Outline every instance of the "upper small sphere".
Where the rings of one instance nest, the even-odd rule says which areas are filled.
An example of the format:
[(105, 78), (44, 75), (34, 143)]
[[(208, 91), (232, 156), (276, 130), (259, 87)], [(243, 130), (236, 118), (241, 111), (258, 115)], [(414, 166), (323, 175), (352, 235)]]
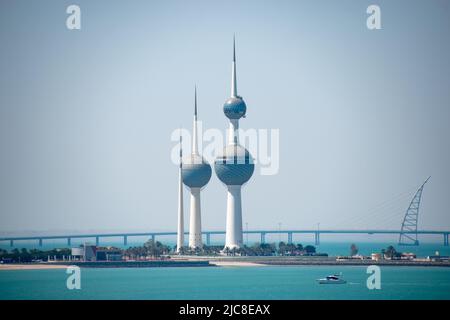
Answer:
[(230, 119), (238, 119), (246, 115), (246, 105), (244, 101), (241, 97), (230, 97), (225, 103), (223, 108), (225, 116)]
[(223, 183), (227, 185), (243, 185), (250, 179), (254, 171), (254, 166), (253, 159), (249, 152), (243, 147), (239, 145), (229, 145), (224, 148), (222, 155), (221, 155), (216, 158), (214, 166), (216, 174)]
[(190, 188), (201, 188), (205, 186), (209, 181), (212, 174), (212, 170), (210, 165), (206, 162), (204, 158), (198, 155), (192, 154), (187, 156), (183, 159), (182, 172), (183, 183)]

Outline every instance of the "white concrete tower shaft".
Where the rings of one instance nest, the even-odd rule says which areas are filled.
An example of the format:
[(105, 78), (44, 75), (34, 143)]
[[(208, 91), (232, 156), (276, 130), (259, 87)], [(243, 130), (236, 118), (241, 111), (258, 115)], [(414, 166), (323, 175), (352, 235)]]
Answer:
[(228, 139), (227, 140), (229, 145), (238, 145), (239, 143), (239, 120), (237, 119), (229, 119)]
[(231, 249), (237, 248), (241, 247), (243, 243), (242, 222), (241, 192), (241, 185), (228, 185), (227, 188), (227, 205), (226, 228), (226, 232), (225, 247)]
[(180, 152), (179, 156), (180, 156), (179, 162), (180, 160), (179, 167), (179, 177), (178, 204), (178, 218), (177, 239), (177, 252), (179, 253), (181, 249), (184, 245), (184, 218), (183, 197), (183, 193), (182, 170), (182, 143), (181, 128), (180, 131)]
[(191, 192), (190, 199), (190, 220), (189, 243), (189, 248), (201, 248), (203, 245), (202, 241), (201, 224), (201, 205), (200, 194), (201, 188), (191, 188), (190, 191)]

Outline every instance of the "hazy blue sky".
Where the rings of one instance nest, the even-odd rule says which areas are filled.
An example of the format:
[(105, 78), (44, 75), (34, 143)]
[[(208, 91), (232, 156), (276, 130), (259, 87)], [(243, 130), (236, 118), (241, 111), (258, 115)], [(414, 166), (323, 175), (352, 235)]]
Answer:
[[(199, 116), (205, 127), (224, 129), (228, 125), (221, 108), (230, 91), (232, 36), (236, 32), (239, 92), (247, 102), (247, 118), (241, 121), (241, 128), (278, 128), (280, 132), (280, 172), (273, 176), (260, 176), (258, 170), (243, 191), (243, 219), (251, 229), (285, 227), (314, 229), (319, 221), (322, 228), (399, 228), (405, 210), (415, 189), (431, 174), (431, 179), (424, 192), (420, 228), (449, 229), (450, 161), (450, 2), (445, 0), (423, 1), (312, 1), (185, 1), (2, 1), (0, 9), (0, 231), (18, 233), (27, 231), (96, 230), (176, 230), (178, 169), (170, 160), (171, 132), (180, 125), (191, 128), (194, 83), (199, 87)], [(226, 190), (214, 175), (202, 195), (203, 229), (225, 229)], [(81, 5), (82, 30), (70, 32), (66, 27), (66, 7), (74, 3)], [(381, 5), (382, 30), (371, 31), (366, 28), (366, 7), (371, 4)], [(185, 191), (185, 214), (188, 222), (188, 197)]]

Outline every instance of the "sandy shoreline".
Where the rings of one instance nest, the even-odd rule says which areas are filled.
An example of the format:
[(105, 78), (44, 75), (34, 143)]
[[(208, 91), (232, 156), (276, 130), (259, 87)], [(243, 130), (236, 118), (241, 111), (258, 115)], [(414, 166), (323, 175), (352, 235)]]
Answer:
[[(65, 269), (70, 265), (62, 265), (40, 264), (5, 264), (0, 266), (0, 271), (5, 270), (39, 270), (60, 269)], [(264, 266), (264, 264), (257, 263), (251, 262), (229, 261), (212, 261), (210, 266), (227, 267), (257, 267)]]
[(0, 271), (5, 270), (38, 270), (57, 269), (65, 269), (69, 266), (67, 265), (61, 265), (41, 264), (0, 264)]

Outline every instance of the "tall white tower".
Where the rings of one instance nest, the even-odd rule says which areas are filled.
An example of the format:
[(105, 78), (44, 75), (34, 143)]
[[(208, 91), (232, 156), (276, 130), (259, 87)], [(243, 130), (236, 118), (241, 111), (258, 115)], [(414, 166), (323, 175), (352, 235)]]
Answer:
[(243, 243), (242, 216), (241, 193), (241, 186), (247, 182), (251, 177), (254, 171), (254, 166), (253, 159), (248, 151), (239, 144), (239, 119), (245, 116), (246, 112), (246, 105), (243, 99), (237, 93), (236, 66), (235, 43), (233, 38), (233, 56), (232, 69), (231, 96), (225, 103), (223, 109), (225, 115), (229, 120), (229, 129), (227, 145), (224, 149), (222, 154), (217, 157), (215, 161), (215, 171), (218, 177), (227, 187), (227, 200), (226, 231), (225, 248), (232, 249), (240, 248)]
[(179, 155), (180, 159), (179, 168), (178, 201), (178, 217), (177, 240), (177, 253), (180, 253), (181, 250), (184, 245), (184, 218), (183, 197), (183, 193), (182, 170), (182, 166), (183, 168), (182, 161), (182, 143), (181, 128), (180, 131), (180, 151)]
[(211, 167), (198, 152), (197, 114), (197, 92), (195, 88), (195, 101), (192, 144), (192, 153), (187, 157), (183, 161), (182, 175), (184, 184), (190, 188), (190, 210), (189, 233), (189, 247), (193, 249), (202, 247), (201, 218), (201, 208), (200, 191), (210, 180), (212, 172)]

